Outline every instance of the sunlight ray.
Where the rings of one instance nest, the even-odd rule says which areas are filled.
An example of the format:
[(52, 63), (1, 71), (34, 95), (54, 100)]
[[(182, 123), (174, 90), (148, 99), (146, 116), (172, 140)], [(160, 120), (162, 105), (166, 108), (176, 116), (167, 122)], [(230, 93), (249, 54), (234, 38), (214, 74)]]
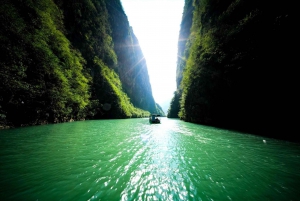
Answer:
[(125, 71), (125, 75), (127, 75), (133, 71), (139, 64), (140, 63), (144, 60), (145, 60), (145, 57), (142, 57), (137, 63), (132, 66), (131, 65), (126, 73)]
[[(181, 56), (177, 54), (177, 57), (181, 59), (182, 60), (186, 61), (186, 58)], [(179, 59), (178, 58), (178, 60), (179, 60)]]
[[(140, 60), (133, 66), (128, 69), (128, 74), (135, 69), (144, 58), (147, 62), (146, 65), (150, 81), (153, 96), (155, 100), (162, 108), (166, 114), (169, 107), (170, 102), (173, 97), (173, 92), (176, 91), (176, 79), (177, 59), (182, 59), (177, 56), (177, 48), (178, 42), (188, 40), (186, 39), (178, 40), (179, 36), (180, 26), (184, 5), (184, 0), (135, 0), (121, 0), (123, 7), (133, 31), (139, 42), (139, 44), (145, 57)], [(136, 76), (141, 72), (137, 72)]]

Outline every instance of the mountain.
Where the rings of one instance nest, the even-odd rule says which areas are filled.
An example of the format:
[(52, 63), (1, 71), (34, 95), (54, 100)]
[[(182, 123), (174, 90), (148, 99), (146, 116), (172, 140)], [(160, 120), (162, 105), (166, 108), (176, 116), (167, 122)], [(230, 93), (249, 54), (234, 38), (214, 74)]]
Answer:
[(118, 59), (117, 71), (120, 77), (124, 90), (128, 95), (131, 99), (132, 103), (137, 107), (144, 109), (152, 113), (156, 113), (156, 105), (152, 93), (147, 67), (146, 61), (143, 54), (139, 44), (138, 40), (134, 34), (132, 27), (130, 27), (127, 17), (123, 11), (122, 7), (119, 1), (108, 1), (108, 11), (110, 18), (109, 18), (112, 25), (112, 36), (114, 43), (114, 49), (117, 55)]
[(144, 117), (153, 112), (158, 112), (156, 104), (153, 97), (147, 69), (146, 61), (138, 62), (144, 57), (133, 31), (129, 26), (127, 18), (119, 0), (113, 0), (42, 0), (36, 2), (16, 0), (16, 1), (3, 1), (0, 6), (0, 51), (4, 54), (0, 54), (0, 124), (1, 128), (64, 122), (68, 121), (88, 119)]
[(296, 129), (296, 122), (294, 117), (298, 112), (298, 98), (296, 92), (299, 85), (295, 65), (297, 56), (293, 46), (297, 40), (295, 4), (291, 2), (273, 1), (254, 1), (210, 0), (203, 2), (186, 0), (180, 33), (178, 48), (179, 53), (177, 71), (177, 90), (171, 103), (168, 114), (169, 118), (178, 116), (185, 121), (239, 130), (284, 139), (294, 139), (294, 133)]
[(186, 0), (184, 6), (180, 28), (178, 43), (178, 51), (177, 55), (178, 55), (176, 75), (177, 90), (174, 92), (174, 96), (171, 101), (170, 104), (167, 114), (168, 119), (169, 118), (179, 118), (178, 113), (179, 115), (180, 105), (179, 103), (182, 92), (180, 85), (183, 75), (183, 71), (186, 64), (186, 59), (188, 56), (188, 48), (185, 46), (188, 45), (188, 41), (190, 34), (190, 30), (192, 25), (193, 19), (193, 12), (194, 8), (193, 4), (193, 0)]

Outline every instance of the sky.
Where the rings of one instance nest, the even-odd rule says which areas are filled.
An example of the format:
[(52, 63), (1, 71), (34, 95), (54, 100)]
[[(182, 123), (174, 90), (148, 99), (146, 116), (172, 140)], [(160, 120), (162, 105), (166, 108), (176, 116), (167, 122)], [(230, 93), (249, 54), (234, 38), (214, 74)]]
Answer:
[(134, 33), (138, 40), (146, 60), (150, 82), (152, 89), (152, 93), (156, 103), (158, 103), (163, 109), (166, 114), (170, 104), (170, 102), (173, 97), (174, 91), (176, 91), (176, 79), (177, 57), (177, 47), (181, 21), (184, 4), (184, 0), (121, 0), (124, 10), (128, 18), (129, 23), (132, 27)]

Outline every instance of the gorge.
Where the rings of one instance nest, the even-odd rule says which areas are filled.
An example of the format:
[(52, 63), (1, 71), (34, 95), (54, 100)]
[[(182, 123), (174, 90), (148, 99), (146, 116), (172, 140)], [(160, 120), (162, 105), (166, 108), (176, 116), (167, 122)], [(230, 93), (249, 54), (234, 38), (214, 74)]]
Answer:
[(153, 97), (146, 62), (133, 31), (124, 12), (119, 0), (84, 0), (76, 1), (44, 0), (37, 3), (30, 1), (16, 1), (12, 2), (6, 1), (0, 6), (1, 14), (0, 48), (3, 53), (0, 57), (0, 124), (2, 128), (65, 122), (74, 120), (93, 119), (144, 117), (152, 113), (164, 114), (161, 108), (155, 101)]
[[(133, 29), (129, 24), (127, 17), (119, 0), (42, 0), (38, 2), (16, 0), (15, 2), (5, 1), (0, 6), (1, 29), (0, 34), (0, 108), (0, 127), (3, 128), (64, 122), (88, 119), (108, 119), (146, 117), (151, 113), (165, 114), (153, 98), (146, 62)], [(268, 2), (253, 1), (211, 0), (207, 1), (193, 0), (185, 0), (178, 42), (177, 80), (177, 89), (174, 93), (167, 116), (171, 118), (177, 118), (189, 122), (232, 129), (265, 135), (278, 138), (296, 140), (296, 118), (299, 100), (297, 93), (299, 83), (295, 66), (297, 56), (293, 46), (297, 42), (296, 15), (293, 3), (276, 1)]]

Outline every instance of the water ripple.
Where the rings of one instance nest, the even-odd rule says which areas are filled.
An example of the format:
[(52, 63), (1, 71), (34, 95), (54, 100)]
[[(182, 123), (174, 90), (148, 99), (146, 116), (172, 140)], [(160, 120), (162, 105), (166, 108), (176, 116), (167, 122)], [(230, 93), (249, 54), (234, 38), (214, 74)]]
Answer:
[(297, 200), (300, 195), (298, 191), (300, 176), (298, 169), (300, 162), (300, 145), (251, 135), (164, 118), (162, 124), (154, 125), (149, 124), (147, 119), (109, 120), (77, 122), (62, 124), (41, 126), (1, 131), (0, 136), (0, 170), (1, 180), (0, 197), (6, 200), (34, 200), (159, 200), (241, 200), (247, 198), (247, 200)]

